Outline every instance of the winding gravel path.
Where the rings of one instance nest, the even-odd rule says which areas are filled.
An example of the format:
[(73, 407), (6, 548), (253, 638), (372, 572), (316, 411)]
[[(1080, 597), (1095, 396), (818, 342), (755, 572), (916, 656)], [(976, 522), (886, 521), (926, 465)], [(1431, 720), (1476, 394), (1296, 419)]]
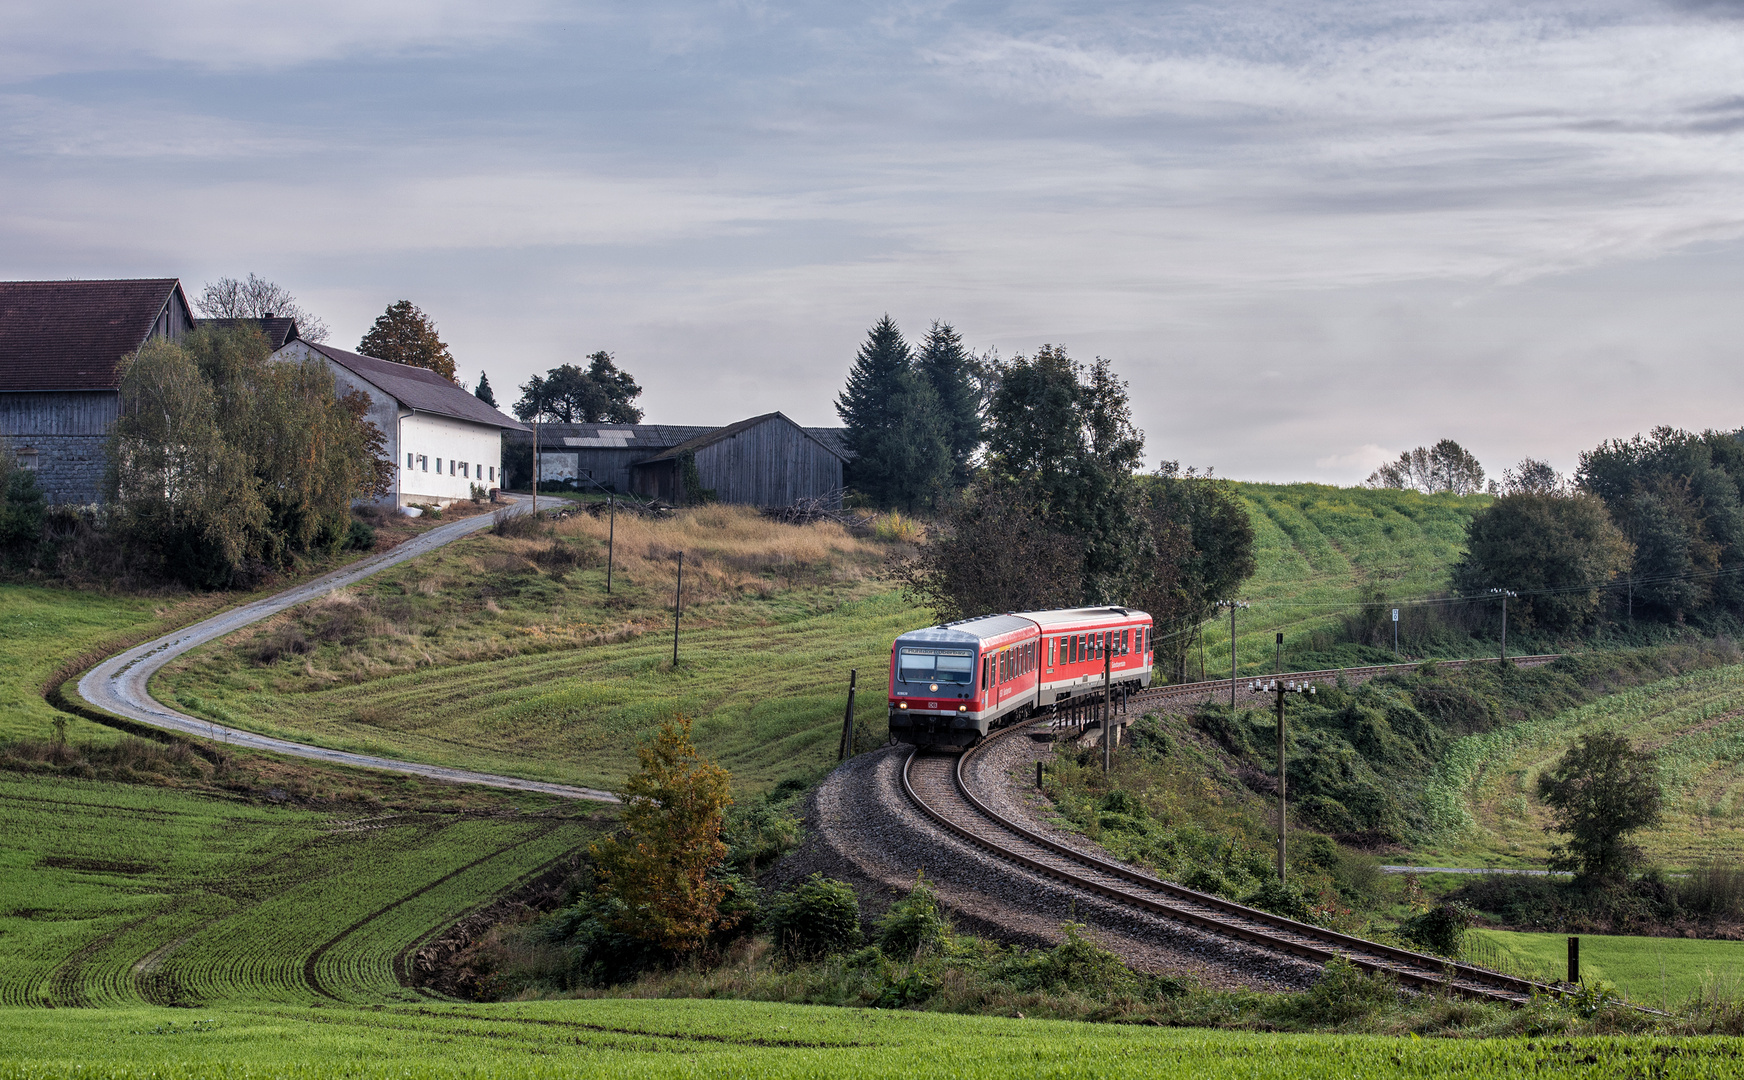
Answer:
[[(154, 699), (147, 688), (151, 677), (167, 664), (196, 647), (490, 527), (495, 514), (482, 514), (439, 526), (391, 549), (266, 598), (235, 608), (113, 656), (90, 670), (77, 684), (80, 697), (93, 706), (140, 723), (245, 748), (336, 764), (403, 773), (432, 779), (605, 802), (617, 802), (612, 793), (587, 788), (430, 765), (304, 744), (233, 728), (179, 713)], [(509, 512), (522, 513), (531, 509), (526, 501), (514, 500)]]

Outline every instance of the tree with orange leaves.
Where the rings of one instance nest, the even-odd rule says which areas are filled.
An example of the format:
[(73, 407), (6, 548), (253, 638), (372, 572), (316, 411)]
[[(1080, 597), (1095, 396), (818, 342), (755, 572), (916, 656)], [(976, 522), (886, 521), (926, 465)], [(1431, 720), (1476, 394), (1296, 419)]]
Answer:
[(678, 953), (700, 946), (719, 921), (718, 907), (727, 887), (710, 875), (728, 853), (720, 834), (730, 800), (728, 772), (703, 756), (690, 740), (691, 720), (679, 715), (663, 723), (653, 740), (638, 748), (641, 771), (628, 777), (621, 792), (623, 826), (618, 835), (595, 843), (591, 849), (600, 876), (602, 894), (620, 901), (615, 928)]

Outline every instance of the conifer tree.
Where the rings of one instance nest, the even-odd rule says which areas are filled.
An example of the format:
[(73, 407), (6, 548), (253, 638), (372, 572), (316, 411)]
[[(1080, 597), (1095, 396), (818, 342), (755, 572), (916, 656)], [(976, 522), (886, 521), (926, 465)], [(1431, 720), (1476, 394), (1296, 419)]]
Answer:
[(875, 505), (913, 509), (931, 504), (951, 481), (952, 462), (944, 415), (932, 386), (915, 369), (912, 354), (894, 321), (887, 314), (868, 332), (836, 407), (846, 427), (846, 443), (857, 456), (848, 469), (849, 484)]
[(359, 343), (358, 351), (367, 356), (431, 370), (451, 380), (455, 380), (455, 363), (447, 345), (439, 338), (435, 324), (426, 314), (408, 300), (402, 300), (389, 306)]
[(915, 359), (916, 370), (928, 382), (938, 399), (953, 463), (953, 482), (959, 489), (969, 482), (969, 463), (984, 441), (980, 385), (977, 376), (980, 362), (964, 348), (961, 337), (950, 324), (934, 321)]
[(488, 374), (481, 371), (481, 377), (474, 392), (475, 397), (493, 408), (497, 408), (497, 402), (488, 379)]

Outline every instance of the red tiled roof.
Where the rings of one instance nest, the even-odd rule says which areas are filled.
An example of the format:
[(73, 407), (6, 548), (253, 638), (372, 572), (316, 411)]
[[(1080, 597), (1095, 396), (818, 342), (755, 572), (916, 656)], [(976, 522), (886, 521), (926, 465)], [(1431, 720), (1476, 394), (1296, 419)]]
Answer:
[(0, 282), (0, 391), (113, 390), (119, 386), (121, 358), (136, 351), (146, 340), (165, 306), (179, 299), (181, 312), (187, 310), (178, 279)]
[(303, 341), (304, 345), (373, 384), (405, 406), (418, 411), (492, 425), (506, 430), (527, 431), (527, 427), (499, 412), (447, 378), (429, 370), (349, 352), (326, 345)]

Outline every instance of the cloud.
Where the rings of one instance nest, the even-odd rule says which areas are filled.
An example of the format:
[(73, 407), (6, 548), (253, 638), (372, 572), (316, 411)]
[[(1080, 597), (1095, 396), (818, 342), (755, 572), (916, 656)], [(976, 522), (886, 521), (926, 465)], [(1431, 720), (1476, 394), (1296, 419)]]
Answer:
[(0, 79), (15, 82), (56, 74), (181, 64), (199, 70), (282, 69), (359, 55), (379, 57), (411, 53), (474, 51), (524, 33), (553, 14), (545, 0), (492, 0), (491, 4), (456, 0), (299, 0), (295, 3), (231, 2), (224, 0), (172, 0), (150, 3), (114, 0), (9, 0), (0, 45)]
[(1334, 454), (1316, 459), (1314, 464), (1317, 469), (1334, 471), (1341, 474), (1347, 474), (1372, 472), (1380, 466), (1397, 459), (1398, 453), (1370, 443), (1345, 453)]

